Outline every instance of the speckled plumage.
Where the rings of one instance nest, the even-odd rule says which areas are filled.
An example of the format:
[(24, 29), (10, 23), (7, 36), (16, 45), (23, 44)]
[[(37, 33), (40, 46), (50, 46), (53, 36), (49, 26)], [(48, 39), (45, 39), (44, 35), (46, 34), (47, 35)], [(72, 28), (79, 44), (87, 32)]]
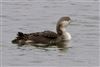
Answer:
[[(65, 28), (68, 24), (69, 26), (70, 20), (70, 18), (68, 17), (61, 17), (57, 24), (56, 28), (57, 32), (58, 33), (56, 33), (52, 31), (48, 31), (38, 32), (25, 34), (21, 32), (18, 32), (16, 39), (11, 42), (19, 44), (21, 44), (19, 43), (24, 44), (31, 43), (35, 45), (37, 44), (56, 44), (57, 43), (66, 41), (71, 39), (71, 37), (69, 33), (66, 33)], [(42, 45), (44, 46), (46, 45)]]

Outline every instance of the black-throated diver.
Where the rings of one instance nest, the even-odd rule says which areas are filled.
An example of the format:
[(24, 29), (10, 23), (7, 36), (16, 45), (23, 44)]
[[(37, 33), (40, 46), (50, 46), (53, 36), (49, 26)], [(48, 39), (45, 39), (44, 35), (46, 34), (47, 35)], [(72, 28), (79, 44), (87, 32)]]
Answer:
[[(36, 44), (58, 44), (58, 43), (71, 40), (71, 36), (67, 31), (66, 33), (65, 27), (67, 27), (70, 23), (70, 19), (71, 21), (70, 17), (61, 17), (57, 23), (56, 30), (57, 32), (50, 31), (46, 31), (33, 33), (25, 34), (21, 32), (18, 32), (16, 39), (12, 40), (12, 43), (14, 43), (22, 45), (29, 43), (31, 43), (35, 45), (36, 47)], [(41, 46), (45, 46), (47, 45), (43, 45)]]

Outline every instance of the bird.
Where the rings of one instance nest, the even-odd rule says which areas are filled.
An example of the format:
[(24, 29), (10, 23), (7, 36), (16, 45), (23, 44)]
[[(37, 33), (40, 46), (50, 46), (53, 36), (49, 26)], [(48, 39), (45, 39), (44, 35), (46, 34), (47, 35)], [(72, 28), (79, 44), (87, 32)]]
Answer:
[[(54, 45), (54, 44), (62, 46), (61, 44), (65, 44), (67, 42), (71, 40), (71, 38), (72, 38), (70, 33), (68, 32), (66, 32), (66, 27), (70, 24), (71, 20), (71, 18), (67, 16), (63, 16), (65, 17), (61, 17), (58, 21), (56, 27), (56, 32), (50, 31), (48, 30), (40, 32), (28, 33), (27, 34), (20, 32), (18, 32), (17, 36), (13, 41), (12, 39), (12, 43), (14, 43), (22, 45), (31, 43), (32, 44), (35, 46), (44, 46), (42, 47), (47, 46)], [(38, 44), (43, 44), (41, 45), (36, 45)]]

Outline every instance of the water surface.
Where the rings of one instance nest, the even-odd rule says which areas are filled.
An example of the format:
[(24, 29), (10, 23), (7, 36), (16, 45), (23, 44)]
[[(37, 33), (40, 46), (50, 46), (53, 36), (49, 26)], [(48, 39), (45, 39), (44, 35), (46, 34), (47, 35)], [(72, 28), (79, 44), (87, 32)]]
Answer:
[[(5, 66), (58, 66), (81, 66), (99, 66), (99, 2), (96, 0), (91, 0), (94, 2), (79, 2), (63, 0), (62, 1), (52, 0), (42, 0), (44, 1), (36, 0), (32, 1), (32, 0), (19, 1), (13, 0), (15, 1), (9, 0), (5, 0), (2, 2), (0, 2), (1, 5), (2, 3), (2, 13), (0, 16), (2, 19), (2, 23), (0, 26), (2, 26), (2, 46), (0, 46), (0, 49), (2, 53), (2, 65)], [(17, 45), (11, 43), (11, 40), (14, 39), (18, 31), (20, 31), (26, 33), (39, 31), (48, 30), (56, 31), (55, 28), (57, 20), (63, 16), (70, 16), (72, 20), (71, 24), (69, 26), (66, 31), (70, 32), (72, 36), (72, 41), (71, 39), (70, 45), (72, 45), (72, 48), (68, 48), (70, 49), (64, 51), (64, 52), (59, 51), (57, 48), (49, 48), (45, 49), (37, 48), (30, 46), (25, 46), (20, 49), (17, 48)], [(2, 51), (1, 49), (2, 47)]]

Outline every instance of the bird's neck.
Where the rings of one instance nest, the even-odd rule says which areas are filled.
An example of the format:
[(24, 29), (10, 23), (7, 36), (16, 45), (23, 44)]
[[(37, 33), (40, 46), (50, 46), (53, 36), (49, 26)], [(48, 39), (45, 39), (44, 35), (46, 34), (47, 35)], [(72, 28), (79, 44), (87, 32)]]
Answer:
[(65, 27), (57, 26), (56, 31), (57, 29), (57, 34), (59, 35), (63, 35), (66, 31)]
[(67, 32), (66, 31), (65, 27), (57, 27), (57, 32), (58, 36), (62, 39), (60, 40), (65, 40), (63, 41), (67, 40), (71, 40), (71, 35)]

